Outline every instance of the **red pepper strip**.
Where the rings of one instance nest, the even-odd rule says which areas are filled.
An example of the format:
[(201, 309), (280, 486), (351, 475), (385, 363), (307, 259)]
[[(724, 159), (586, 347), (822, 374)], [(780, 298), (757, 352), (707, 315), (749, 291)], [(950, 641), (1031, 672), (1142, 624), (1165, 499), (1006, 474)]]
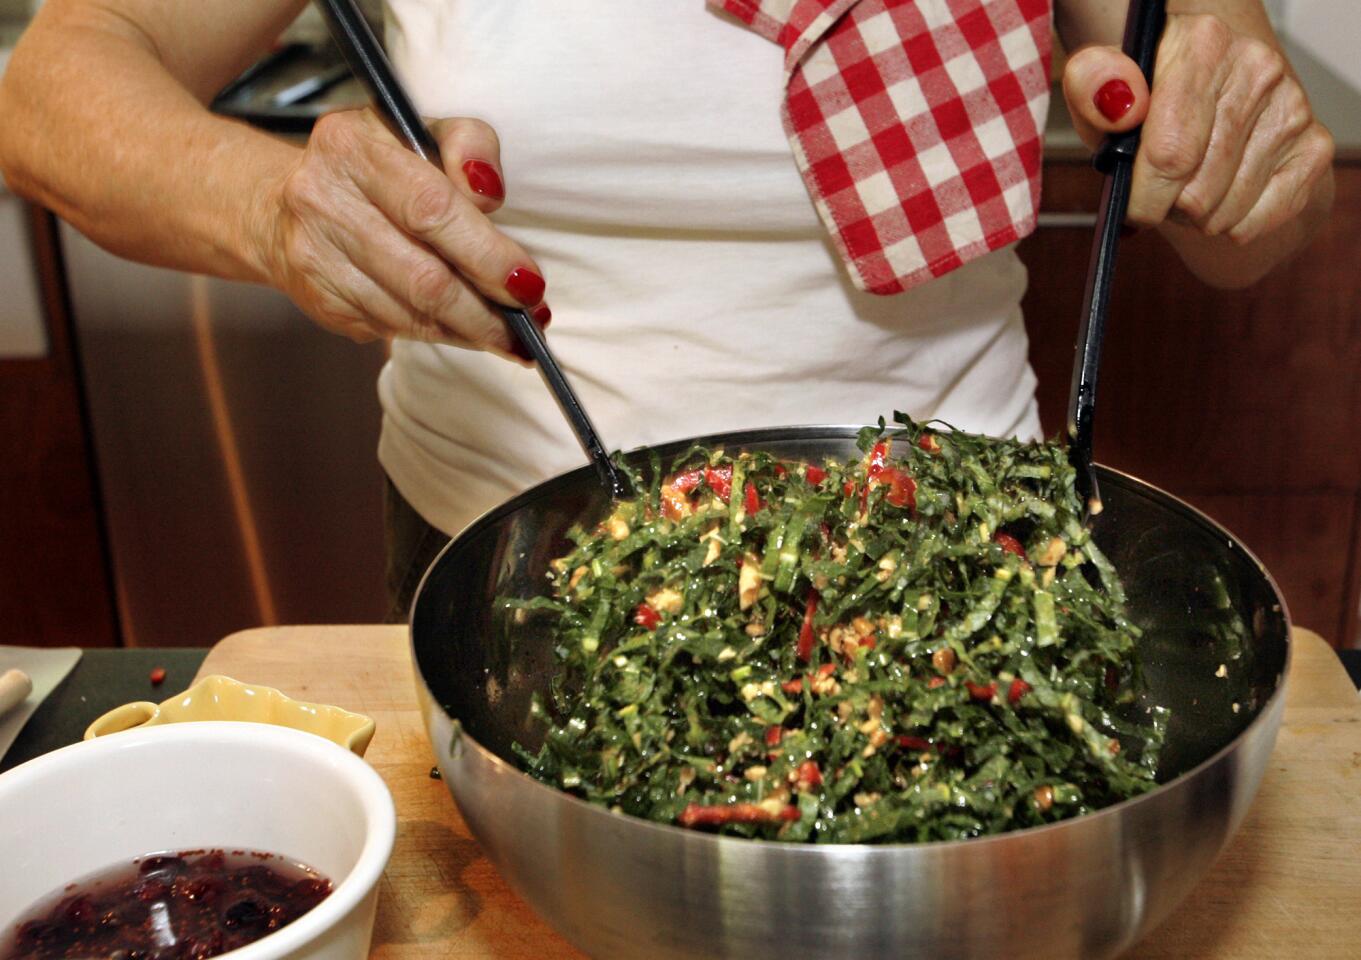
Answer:
[(646, 603), (641, 603), (635, 609), (633, 619), (636, 624), (643, 627), (648, 630), (652, 630), (656, 628), (660, 622), (661, 618), (659, 612)]
[(166, 670), (162, 667), (155, 667), (150, 671), (149, 678), (152, 685), (159, 685), (166, 679)]
[(755, 486), (750, 480), (745, 484), (744, 499), (744, 509), (747, 515), (751, 515), (756, 513), (761, 509), (763, 505)]
[(843, 485), (843, 493), (847, 498), (854, 494), (856, 487), (855, 483), (848, 479)]
[(934, 434), (928, 433), (924, 433), (919, 436), (917, 444), (921, 450), (931, 453), (936, 453), (940, 451), (940, 446)]
[(943, 677), (935, 676), (929, 679), (928, 684), (928, 689), (935, 689), (945, 685), (946, 681)]
[(817, 675), (820, 677), (827, 677), (834, 673), (836, 669), (836, 665), (833, 663), (825, 663), (820, 666), (817, 671)]
[(888, 441), (879, 441), (872, 449), (867, 468), (867, 477), (872, 480), (877, 478), (884, 471), (889, 448)]
[(783, 734), (783, 728), (778, 725), (768, 726), (765, 732), (764, 741), (767, 746), (776, 746), (781, 742)]
[(732, 466), (722, 466), (717, 468), (705, 468), (705, 480), (707, 484), (724, 503), (728, 502), (731, 495)]
[(788, 469), (782, 464), (777, 463), (774, 467), (775, 474), (782, 479), (786, 478), (788, 475)]
[(882, 475), (882, 480), (886, 480), (891, 486), (885, 498), (889, 503), (895, 506), (915, 509), (915, 502), (916, 484), (913, 478), (905, 472), (894, 468), (886, 468)]
[(1020, 678), (1016, 678), (1011, 683), (1008, 692), (1008, 702), (1014, 706), (1032, 689), (1030, 684)]
[(799, 636), (797, 648), (797, 656), (802, 661), (808, 661), (811, 657), (816, 641), (816, 634), (813, 627), (813, 619), (818, 606), (819, 596), (816, 590), (810, 589), (807, 596), (805, 614)]
[(994, 534), (993, 539), (1004, 551), (1012, 553), (1023, 559), (1027, 558), (1024, 547), (1015, 537), (1003, 532), (999, 531)]
[(881, 441), (872, 448), (867, 469), (867, 480), (866, 489), (861, 492), (861, 510), (866, 509), (869, 487), (881, 485), (888, 485), (890, 489), (886, 496), (887, 501), (895, 506), (915, 509), (915, 499), (916, 485), (914, 479), (904, 471), (887, 464), (889, 445), (888, 441)]
[(899, 746), (905, 749), (920, 751), (929, 751), (933, 748), (928, 740), (920, 737), (908, 735), (898, 735), (896, 741)]
[(705, 806), (695, 803), (689, 803), (678, 817), (679, 824), (684, 827), (689, 827), (735, 823), (773, 823), (782, 821), (791, 822), (799, 819), (800, 814), (797, 806), (789, 805), (774, 813), (758, 805), (750, 803), (742, 803)]
[(989, 701), (996, 695), (996, 683), (990, 683), (986, 685), (979, 685), (969, 681), (965, 681), (965, 686), (972, 698), (979, 701)]
[(696, 489), (704, 482), (706, 470), (705, 468), (697, 468), (677, 475), (671, 479), (667, 485), (682, 493), (688, 493)]
[(799, 787), (806, 788), (816, 787), (822, 785), (823, 779), (817, 763), (811, 760), (807, 760), (800, 764), (796, 772), (796, 782)]
[(807, 468), (805, 478), (810, 485), (816, 486), (822, 483), (826, 479), (827, 473), (823, 468), (809, 465)]
[(888, 452), (888, 446), (887, 441), (879, 441), (872, 449), (869, 457), (866, 474), (867, 481), (860, 493), (860, 509), (863, 513), (867, 508), (868, 495), (871, 488), (881, 482), (887, 469), (885, 465)]

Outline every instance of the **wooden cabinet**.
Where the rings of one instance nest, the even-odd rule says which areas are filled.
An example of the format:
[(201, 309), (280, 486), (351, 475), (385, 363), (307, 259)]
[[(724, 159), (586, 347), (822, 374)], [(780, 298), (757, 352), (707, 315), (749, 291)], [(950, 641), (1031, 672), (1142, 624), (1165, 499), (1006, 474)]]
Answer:
[(30, 224), (46, 315), (48, 356), (0, 360), (0, 644), (114, 646), (118, 633), (93, 469), (53, 218), (44, 211), (31, 207)]
[[(1171, 249), (1153, 234), (1132, 236), (1122, 244), (1103, 362), (1096, 432), (1097, 459), (1142, 478), (1200, 507), (1239, 536), (1277, 578), (1296, 623), (1315, 629), (1337, 645), (1356, 646), (1361, 585), (1361, 251), (1361, 164), (1339, 165), (1337, 202), (1331, 222), (1309, 250), (1249, 290), (1228, 293), (1203, 286), (1187, 272)], [(1064, 426), (1074, 341), (1091, 238), (1091, 228), (1043, 228), (1019, 246), (1031, 274), (1024, 305), (1045, 430), (1052, 435)], [(1059, 212), (1095, 210), (1101, 179), (1083, 163), (1049, 163), (1046, 168), (1044, 209)]]

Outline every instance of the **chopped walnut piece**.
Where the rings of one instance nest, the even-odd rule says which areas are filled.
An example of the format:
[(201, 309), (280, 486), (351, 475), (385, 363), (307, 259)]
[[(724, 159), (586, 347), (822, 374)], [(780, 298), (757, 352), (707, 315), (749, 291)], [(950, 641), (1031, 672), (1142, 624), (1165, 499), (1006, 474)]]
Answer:
[(932, 653), (932, 664), (938, 673), (947, 676), (951, 674), (955, 668), (957, 661), (957, 657), (954, 651), (947, 646), (938, 649)]
[(663, 515), (674, 521), (678, 521), (693, 514), (693, 510), (687, 496), (669, 485), (663, 485), (660, 490), (660, 498)]
[(664, 612), (678, 615), (683, 606), (683, 595), (677, 590), (670, 587), (663, 587), (649, 594), (647, 598), (648, 605), (658, 612)]
[(696, 777), (696, 772), (694, 768), (687, 766), (681, 770), (678, 776), (678, 780), (677, 795), (682, 795)]
[(757, 601), (762, 585), (762, 579), (760, 569), (760, 560), (748, 552), (744, 555), (742, 567), (739, 572), (739, 605), (742, 610), (748, 609)]
[(1066, 554), (1068, 549), (1067, 544), (1062, 538), (1056, 536), (1051, 538), (1045, 546), (1035, 555), (1035, 561), (1040, 567), (1056, 567)]
[(884, 704), (882, 697), (875, 693), (870, 699), (867, 708), (867, 719), (858, 726), (859, 731), (867, 735), (873, 736), (874, 732), (880, 729)]
[(862, 751), (861, 755), (866, 758), (871, 757), (877, 752), (878, 748), (888, 741), (889, 737), (888, 733), (881, 728), (873, 732), (869, 737), (869, 743)]
[(837, 695), (841, 690), (840, 684), (832, 674), (820, 674), (813, 677), (811, 683), (811, 689), (814, 694), (823, 695)]

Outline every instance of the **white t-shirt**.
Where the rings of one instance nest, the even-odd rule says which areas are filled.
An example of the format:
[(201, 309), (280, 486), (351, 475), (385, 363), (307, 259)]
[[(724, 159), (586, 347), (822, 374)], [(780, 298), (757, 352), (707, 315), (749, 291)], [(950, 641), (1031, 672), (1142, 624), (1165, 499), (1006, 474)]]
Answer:
[[(782, 68), (780, 48), (693, 0), (551, 0), (389, 0), (387, 46), (424, 115), (482, 117), (499, 131), (508, 197), (496, 221), (543, 266), (553, 319), (548, 338), (608, 445), (623, 449), (731, 429), (816, 423), (868, 424), (896, 409), (994, 435), (1038, 436), (1039, 426), (1019, 304), (1027, 274), (1011, 249), (1002, 250), (902, 295), (878, 298), (853, 289), (797, 172), (780, 119)], [(378, 384), (385, 415), (379, 457), (396, 487), (429, 522), (450, 534), (517, 491), (586, 461), (538, 374), (485, 353), (399, 340)]]

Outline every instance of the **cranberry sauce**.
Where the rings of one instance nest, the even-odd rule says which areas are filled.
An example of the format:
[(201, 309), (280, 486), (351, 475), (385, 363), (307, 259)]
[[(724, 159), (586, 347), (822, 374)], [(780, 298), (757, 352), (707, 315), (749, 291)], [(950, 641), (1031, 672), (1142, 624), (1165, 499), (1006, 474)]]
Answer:
[(0, 931), (0, 960), (56, 960), (60, 958), (108, 958), (112, 960), (201, 960), (244, 946), (292, 922), (329, 895), (333, 884), (310, 869), (272, 854), (247, 851), (199, 850), (146, 856), (99, 872), (45, 898), (24, 913), (13, 931)]

